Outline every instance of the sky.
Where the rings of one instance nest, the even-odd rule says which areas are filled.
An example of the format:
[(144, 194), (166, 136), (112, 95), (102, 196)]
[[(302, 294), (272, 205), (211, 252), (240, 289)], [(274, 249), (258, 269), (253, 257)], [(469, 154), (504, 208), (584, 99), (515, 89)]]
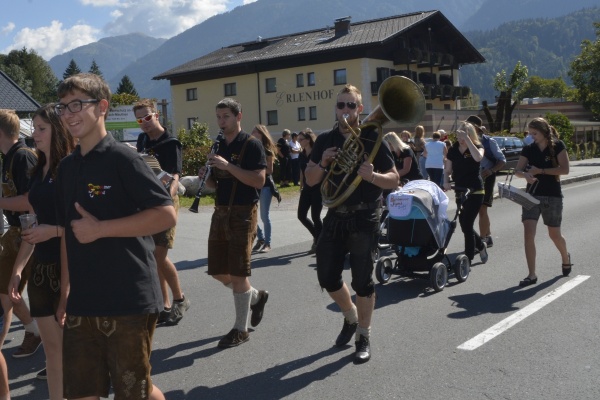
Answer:
[(131, 33), (140, 32), (155, 38), (170, 38), (200, 23), (214, 15), (229, 11), (240, 5), (251, 3), (257, 0), (0, 0), (0, 54), (7, 54), (12, 50), (25, 48), (32, 50), (46, 60), (70, 50), (99, 40), (105, 37), (116, 36)]

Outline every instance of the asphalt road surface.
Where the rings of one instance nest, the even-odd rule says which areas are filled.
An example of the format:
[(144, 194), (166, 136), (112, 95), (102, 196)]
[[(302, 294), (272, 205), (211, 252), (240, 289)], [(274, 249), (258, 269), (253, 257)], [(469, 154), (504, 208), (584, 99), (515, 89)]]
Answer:
[[(376, 285), (378, 295), (372, 328), (372, 361), (362, 365), (353, 365), (354, 344), (339, 349), (332, 346), (343, 322), (337, 307), (318, 286), (315, 269), (315, 258), (307, 254), (311, 241), (305, 228), (297, 221), (294, 206), (272, 206), (273, 233), (272, 252), (253, 256), (252, 286), (271, 292), (262, 323), (250, 333), (250, 341), (234, 349), (218, 350), (217, 341), (231, 329), (234, 321), (233, 294), (206, 274), (207, 231), (210, 221), (210, 207), (195, 215), (183, 209), (180, 213), (175, 249), (169, 252), (179, 271), (182, 287), (193, 305), (178, 326), (156, 328), (152, 359), (154, 383), (164, 391), (167, 399), (424, 399), (600, 399), (600, 321), (597, 263), (600, 255), (598, 205), (600, 180), (592, 179), (563, 186), (565, 197), (562, 229), (575, 265), (570, 277), (562, 278), (560, 257), (541, 222), (537, 229), (538, 284), (523, 289), (517, 283), (527, 275), (519, 207), (506, 200), (496, 200), (490, 211), (494, 245), (484, 266), (476, 256), (468, 281), (459, 284), (453, 278), (442, 292), (434, 293), (426, 280), (393, 277), (389, 283)], [(8, 361), (12, 399), (47, 399), (46, 383), (35, 379), (35, 373), (45, 365), (42, 351), (26, 359), (13, 359), (10, 355), (21, 342), (23, 333), (21, 323), (14, 321), (4, 351)], [(463, 250), (463, 235), (458, 229), (451, 241), (448, 252), (454, 257)]]

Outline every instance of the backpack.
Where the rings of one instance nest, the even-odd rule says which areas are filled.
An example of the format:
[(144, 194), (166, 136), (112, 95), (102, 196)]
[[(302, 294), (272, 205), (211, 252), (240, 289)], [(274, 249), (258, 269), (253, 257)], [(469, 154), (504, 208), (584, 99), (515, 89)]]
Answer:
[(482, 144), (484, 148), (484, 157), (485, 157), (493, 163), (496, 164), (497, 160), (494, 155), (491, 149), (491, 140), (493, 140), (490, 136), (483, 134), (482, 137)]

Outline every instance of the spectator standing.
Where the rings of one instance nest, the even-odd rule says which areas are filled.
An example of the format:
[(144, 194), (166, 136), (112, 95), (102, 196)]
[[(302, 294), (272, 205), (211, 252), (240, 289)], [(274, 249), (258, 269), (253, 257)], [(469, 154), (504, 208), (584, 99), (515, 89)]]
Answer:
[(28, 296), (31, 308), (31, 315), (37, 322), (46, 358), (46, 374), (49, 396), (51, 400), (63, 399), (62, 352), (62, 330), (55, 318), (60, 297), (61, 264), (60, 259), (60, 241), (64, 230), (58, 224), (56, 213), (55, 182), (59, 161), (72, 152), (75, 146), (74, 141), (56, 113), (52, 103), (37, 109), (32, 118), (33, 131), (32, 136), (35, 142), (37, 151), (37, 163), (31, 171), (31, 185), (26, 197), (37, 217), (37, 225), (29, 229), (22, 230), (22, 239), (8, 292), (14, 304), (24, 301), (19, 291), (23, 271), (30, 257), (32, 258), (30, 275), (31, 279), (27, 287)]
[(558, 134), (555, 128), (542, 118), (535, 118), (528, 124), (529, 132), (533, 139), (533, 143), (524, 147), (515, 170), (515, 175), (526, 179), (528, 191), (535, 184), (535, 190), (530, 190), (535, 198), (540, 199), (540, 204), (528, 210), (523, 208), (521, 217), (524, 229), (525, 252), (528, 269), (528, 276), (519, 282), (520, 286), (528, 286), (537, 283), (538, 279), (536, 272), (536, 253), (535, 238), (537, 224), (540, 216), (547, 227), (550, 238), (559, 252), (562, 260), (562, 276), (569, 276), (572, 268), (571, 258), (567, 248), (566, 240), (561, 232), (563, 201), (563, 196), (560, 181), (560, 176), (569, 174), (569, 157), (564, 142), (558, 139)]
[[(381, 202), (382, 190), (396, 188), (398, 184), (398, 176), (390, 150), (387, 146), (380, 146), (371, 163), (366, 159), (350, 177), (350, 181), (358, 174), (362, 179), (354, 191), (337, 207), (328, 209), (324, 222), (323, 230), (319, 238), (316, 251), (317, 263), (317, 273), (320, 286), (325, 289), (340, 308), (344, 317), (343, 327), (334, 344), (338, 347), (344, 346), (355, 336), (355, 363), (364, 363), (371, 359), (370, 339), (371, 335), (371, 322), (376, 296), (372, 278), (373, 266), (372, 253), (376, 245), (381, 214)], [(355, 86), (348, 84), (338, 93), (335, 112), (338, 123), (331, 131), (318, 136), (305, 172), (307, 185), (315, 186), (321, 183), (339, 151), (353, 134), (348, 128), (356, 129), (359, 125), (359, 116), (363, 109), (361, 93)], [(352, 274), (352, 287), (356, 293), (356, 304), (353, 303), (349, 290), (342, 278), (346, 256), (348, 252)], [(371, 151), (378, 135), (375, 129), (364, 128), (361, 133), (361, 139), (367, 154)], [(338, 183), (346, 177), (342, 174), (330, 176)]]
[[(29, 356), (35, 353), (41, 344), (41, 339), (37, 323), (32, 318), (25, 302), (13, 304), (9, 296), (8, 289), (19, 247), (21, 232), (21, 227), (19, 217), (24, 211), (28, 211), (30, 207), (26, 197), (30, 184), (29, 171), (36, 165), (37, 159), (35, 152), (27, 147), (24, 140), (19, 138), (20, 122), (16, 112), (7, 110), (0, 110), (0, 151), (3, 155), (2, 170), (2, 187), (3, 195), (0, 199), (0, 207), (3, 211), (9, 226), (0, 239), (0, 300), (3, 310), (3, 324), (0, 339), (0, 348), (2, 348), (11, 325), (13, 311), (23, 324), (25, 329), (24, 339), (15, 353), (12, 354), (13, 358), (21, 358)], [(28, 280), (30, 269), (29, 264), (23, 270), (19, 293), (23, 290)]]
[[(323, 208), (321, 191), (319, 185), (311, 186), (307, 185), (305, 171), (313, 148), (317, 137), (311, 129), (308, 128), (298, 134), (298, 140), (302, 147), (302, 151), (299, 156), (301, 175), (300, 195), (297, 215), (298, 219), (308, 230), (311, 234), (313, 241), (309, 254), (314, 254), (316, 251), (317, 242), (323, 227), (321, 216), (322, 208)], [(311, 212), (311, 220), (307, 216), (309, 209)]]
[(400, 183), (404, 180), (409, 181), (420, 179), (424, 179), (419, 168), (417, 159), (411, 147), (398, 137), (395, 132), (390, 132), (384, 135), (384, 139), (389, 146), (394, 158), (396, 169), (400, 178)]
[(271, 249), (272, 227), (270, 219), (270, 210), (273, 194), (273, 190), (277, 190), (274, 186), (272, 177), (274, 161), (274, 155), (276, 147), (266, 126), (259, 124), (254, 127), (251, 134), (261, 142), (265, 150), (266, 160), (266, 171), (265, 184), (260, 192), (259, 209), (261, 220), (264, 227), (264, 232), (257, 223), (257, 242), (252, 250), (261, 253), (268, 253)]
[(506, 165), (506, 158), (500, 149), (496, 141), (492, 137), (485, 134), (485, 128), (482, 124), (482, 120), (477, 115), (470, 115), (467, 119), (475, 128), (482, 144), (484, 149), (484, 156), (480, 164), (480, 173), (484, 183), (484, 197), (482, 205), (479, 212), (479, 233), (483, 241), (485, 241), (488, 249), (493, 246), (493, 239), (491, 233), (491, 225), (488, 213), (488, 208), (492, 207), (497, 173)]
[[(155, 106), (154, 101), (150, 99), (142, 99), (133, 106), (134, 115), (143, 132), (138, 135), (136, 146), (138, 152), (148, 154), (156, 158), (162, 170), (171, 175), (165, 187), (171, 196), (176, 212), (179, 210), (179, 199), (178, 192), (180, 175), (182, 171), (182, 147), (180, 142), (174, 137), (160, 124), (158, 111)], [(182, 319), (184, 314), (190, 308), (190, 301), (184, 296), (176, 267), (168, 257), (168, 249), (173, 249), (176, 225), (164, 231), (153, 235), (155, 246), (154, 254), (158, 268), (158, 273), (163, 297), (164, 309), (160, 312), (157, 324), (176, 325)], [(173, 304), (171, 308), (169, 287), (173, 295)]]
[(291, 171), (291, 148), (289, 144), (290, 137), (291, 131), (285, 128), (282, 133), (282, 137), (278, 140), (276, 145), (277, 149), (277, 154), (280, 164), (280, 187), (289, 187), (291, 179), (292, 172)]
[(60, 102), (55, 108), (77, 144), (76, 150), (60, 162), (56, 182), (57, 219), (64, 232), (61, 241), (61, 298), (56, 318), (63, 328), (63, 364), (64, 394), (66, 398), (107, 397), (112, 386), (115, 398), (164, 399), (164, 395), (152, 382), (150, 375), (150, 358), (152, 339), (159, 313), (163, 305), (151, 235), (175, 226), (176, 214), (171, 197), (145, 161), (127, 146), (116, 141), (105, 129), (105, 119), (109, 110), (111, 95), (108, 84), (97, 74), (75, 74), (60, 83), (57, 90)]
[[(265, 180), (266, 159), (263, 144), (241, 130), (242, 108), (239, 102), (230, 98), (225, 98), (216, 105), (217, 120), (219, 127), (224, 133), (224, 138), (220, 141), (217, 154), (208, 154), (208, 164), (212, 169), (205, 185), (216, 189), (215, 211), (212, 218), (208, 242), (208, 274), (233, 291), (234, 304), (236, 316), (234, 326), (218, 343), (218, 348), (228, 348), (237, 346), (249, 340), (248, 323), (248, 314), (252, 311), (250, 324), (254, 327), (261, 322), (265, 305), (269, 295), (267, 291), (254, 289), (250, 284), (252, 239), (256, 230), (257, 222), (257, 205)], [(198, 178), (203, 179), (207, 167), (201, 167)]]
[(418, 159), (419, 163), (419, 168), (424, 179), (429, 179), (429, 177), (426, 168), (426, 158), (424, 154), (423, 155), (425, 148), (426, 144), (425, 137), (425, 131), (423, 125), (418, 125), (415, 129), (414, 140), (413, 138), (414, 144), (414, 152)]
[[(459, 223), (464, 236), (465, 246), (465, 254), (472, 262), (476, 249), (479, 251), (481, 262), (486, 264), (488, 257), (486, 245), (474, 229), (474, 223), (482, 204), (484, 195), (483, 182), (479, 172), (480, 164), (484, 151), (473, 125), (464, 121), (456, 132), (457, 140), (452, 146), (448, 154), (444, 171), (444, 181), (443, 190), (451, 190), (450, 179), (450, 174), (455, 182), (457, 207), (462, 207), (459, 217)], [(464, 202), (461, 193), (468, 188), (470, 192)]]
[(437, 130), (432, 136), (433, 140), (427, 143), (424, 150), (423, 155), (426, 159), (425, 166), (430, 180), (435, 183), (441, 188), (443, 187), (444, 163), (448, 150), (444, 142), (441, 141), (441, 135)]
[(289, 142), (291, 154), (290, 152), (292, 180), (295, 187), (299, 185), (300, 176), (299, 157), (302, 148), (298, 140), (298, 133), (294, 132), (291, 135), (291, 141)]

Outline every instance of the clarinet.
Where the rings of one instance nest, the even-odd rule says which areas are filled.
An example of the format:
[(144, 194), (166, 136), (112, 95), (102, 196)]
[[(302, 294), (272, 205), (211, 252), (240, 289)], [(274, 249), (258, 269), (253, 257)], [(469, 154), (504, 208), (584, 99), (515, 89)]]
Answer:
[[(200, 180), (199, 188), (196, 195), (193, 203), (189, 209), (190, 212), (198, 213), (198, 209), (201, 196), (203, 190), (207, 180), (211, 172), (212, 167), (209, 164), (208, 158), (205, 166), (206, 170), (204, 175), (201, 181)], [(220, 130), (217, 137), (214, 142), (211, 148), (211, 152), (208, 154), (217, 154), (219, 147), (219, 143), (223, 138), (223, 130)]]

